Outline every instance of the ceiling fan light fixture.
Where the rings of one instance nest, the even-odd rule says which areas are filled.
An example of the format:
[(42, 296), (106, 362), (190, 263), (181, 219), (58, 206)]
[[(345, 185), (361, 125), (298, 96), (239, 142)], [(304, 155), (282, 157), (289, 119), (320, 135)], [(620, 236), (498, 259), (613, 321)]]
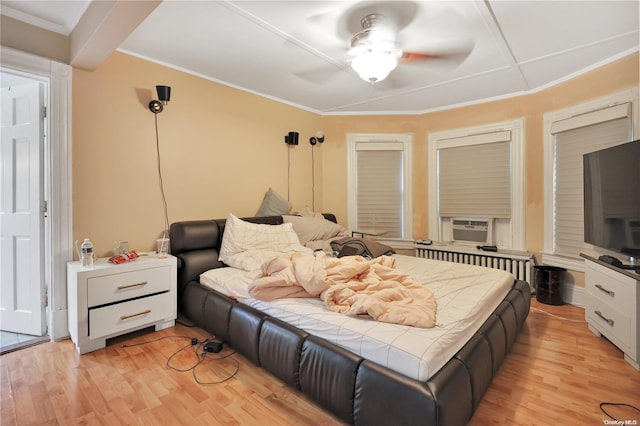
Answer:
[(361, 53), (352, 60), (351, 65), (354, 71), (365, 81), (374, 84), (383, 80), (388, 76), (390, 72), (396, 68), (398, 64), (397, 55), (391, 52), (377, 51), (370, 50)]

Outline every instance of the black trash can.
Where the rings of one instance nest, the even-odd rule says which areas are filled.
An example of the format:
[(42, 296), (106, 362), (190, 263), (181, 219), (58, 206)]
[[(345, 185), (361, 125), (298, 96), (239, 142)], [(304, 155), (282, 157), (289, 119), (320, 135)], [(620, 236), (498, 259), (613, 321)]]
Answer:
[(565, 268), (541, 265), (542, 266), (534, 266), (535, 274), (534, 280), (536, 296), (537, 301), (545, 304), (554, 305), (560, 305), (564, 304), (562, 297), (563, 293), (563, 288), (566, 272)]

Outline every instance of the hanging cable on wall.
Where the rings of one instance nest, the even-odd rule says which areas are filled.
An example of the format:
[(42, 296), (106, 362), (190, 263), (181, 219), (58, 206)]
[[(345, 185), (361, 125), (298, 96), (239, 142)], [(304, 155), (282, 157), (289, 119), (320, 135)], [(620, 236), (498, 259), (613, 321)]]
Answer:
[(312, 191), (312, 211), (315, 211), (315, 165), (314, 152), (314, 148), (317, 143), (323, 143), (325, 138), (323, 131), (318, 131), (314, 136), (310, 138), (310, 143), (312, 147), (311, 154)]
[(164, 238), (168, 238), (169, 223), (168, 214), (168, 206), (165, 194), (162, 174), (160, 148), (159, 142), (158, 119), (158, 114), (163, 111), (163, 105), (166, 105), (170, 101), (171, 87), (156, 85), (159, 100), (152, 100), (149, 104), (150, 111), (154, 113), (155, 123), (156, 150), (157, 154), (157, 166), (160, 190), (163, 205), (164, 219), (164, 223), (165, 227), (163, 233)]
[(312, 144), (311, 157), (311, 161), (312, 187), (312, 211), (316, 212), (315, 211), (315, 168), (314, 151), (314, 147)]
[(160, 148), (159, 143), (158, 120), (157, 115), (155, 115), (155, 128), (156, 142), (157, 162), (157, 166), (159, 181), (160, 191), (163, 205), (164, 217), (164, 222), (165, 226), (164, 231), (166, 238), (169, 227), (168, 212), (168, 207), (164, 190), (163, 179), (162, 175), (161, 162)]
[(291, 167), (291, 146), (287, 146), (287, 201), (290, 201), (290, 187)]

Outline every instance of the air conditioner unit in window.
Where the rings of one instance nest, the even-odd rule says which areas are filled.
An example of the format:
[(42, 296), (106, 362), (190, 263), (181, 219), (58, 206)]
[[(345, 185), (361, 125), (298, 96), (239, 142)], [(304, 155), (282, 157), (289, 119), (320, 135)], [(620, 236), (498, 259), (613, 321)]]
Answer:
[(452, 218), (452, 228), (453, 242), (455, 243), (475, 245), (493, 245), (493, 218), (461, 218)]

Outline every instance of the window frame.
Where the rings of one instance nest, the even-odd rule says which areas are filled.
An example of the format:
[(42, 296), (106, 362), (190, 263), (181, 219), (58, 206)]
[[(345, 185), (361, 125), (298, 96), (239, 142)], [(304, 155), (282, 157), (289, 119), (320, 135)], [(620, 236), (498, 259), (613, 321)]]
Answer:
[(413, 182), (412, 151), (413, 135), (405, 133), (349, 133), (346, 138), (347, 144), (347, 225), (348, 229), (356, 230), (357, 218), (357, 194), (356, 190), (357, 182), (357, 158), (356, 147), (357, 143), (363, 143), (382, 144), (391, 142), (402, 144), (403, 160), (403, 184), (404, 188), (403, 207), (403, 237), (399, 239), (386, 239), (382, 236), (376, 239), (383, 240), (393, 248), (404, 249), (413, 248)]
[[(541, 259), (544, 264), (561, 267), (578, 272), (584, 272), (584, 260), (554, 253), (555, 241), (554, 235), (555, 223), (554, 205), (555, 199), (554, 185), (555, 169), (555, 138), (552, 128), (555, 123), (573, 118), (577, 116), (591, 113), (621, 104), (630, 103), (632, 109), (631, 113), (632, 127), (632, 140), (639, 136), (640, 117), (638, 106), (638, 86), (568, 107), (543, 114), (543, 187), (544, 191), (543, 200), (544, 215), (543, 248), (541, 254)], [(589, 125), (598, 123), (595, 121)]]
[(438, 178), (438, 149), (446, 148), (491, 143), (491, 138), (486, 139), (483, 135), (511, 131), (511, 172), (512, 172), (510, 233), (512, 250), (525, 250), (525, 199), (525, 122), (524, 118), (483, 125), (428, 133), (428, 186), (429, 238), (434, 241), (441, 241), (443, 223), (439, 215)]

